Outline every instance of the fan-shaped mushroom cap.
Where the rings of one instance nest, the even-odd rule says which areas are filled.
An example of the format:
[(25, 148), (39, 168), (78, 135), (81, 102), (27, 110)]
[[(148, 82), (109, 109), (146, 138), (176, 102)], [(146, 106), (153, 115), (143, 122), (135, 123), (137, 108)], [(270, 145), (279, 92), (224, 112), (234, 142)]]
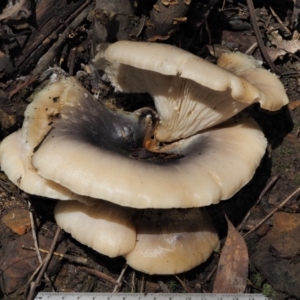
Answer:
[(67, 232), (71, 234), (75, 239), (97, 251), (110, 257), (114, 257), (126, 254), (134, 248), (136, 241), (136, 231), (132, 220), (132, 209), (119, 206), (103, 201), (99, 201), (96, 205), (90, 206), (74, 201), (59, 201), (55, 209), (55, 217), (57, 224)]
[(283, 86), (276, 76), (263, 68), (262, 67), (262, 62), (255, 59), (251, 56), (248, 56), (239, 52), (233, 53), (234, 52), (229, 52), (221, 55), (217, 62), (218, 66), (227, 70), (231, 72), (236, 75), (245, 79), (263, 93), (259, 98), (259, 102), (262, 108), (267, 110), (274, 111), (278, 110), (284, 105), (288, 104), (288, 99)]
[[(60, 97), (61, 108), (58, 118), (53, 119), (52, 130), (39, 146), (32, 158), (32, 162), (39, 175), (47, 179), (52, 180), (77, 194), (105, 200), (124, 206), (139, 208), (179, 208), (198, 207), (218, 202), (222, 199), (228, 199), (251, 179), (265, 151), (266, 141), (261, 131), (254, 121), (241, 120), (223, 127), (214, 129), (162, 148), (161, 151), (173, 154), (184, 155), (181, 159), (165, 160), (138, 160), (131, 157), (131, 150), (142, 144), (143, 134), (135, 133), (134, 128), (143, 133), (148, 123), (136, 123), (134, 115), (123, 116), (119, 115), (114, 119), (115, 112), (103, 111), (103, 105), (99, 103), (87, 93), (72, 84), (74, 91), (71, 105), (67, 103), (69, 98)], [(121, 127), (116, 123), (119, 119), (124, 120)]]
[(134, 250), (124, 256), (130, 266), (137, 270), (151, 274), (177, 274), (191, 269), (207, 260), (211, 254), (219, 245), (219, 240), (208, 216), (204, 210), (197, 209), (173, 210), (144, 210), (135, 221), (137, 233), (137, 241)]
[(28, 159), (24, 159), (24, 153), (22, 135), (22, 130), (18, 130), (7, 137), (0, 143), (0, 158), (1, 168), (6, 174), (11, 181), (21, 189), (28, 193), (42, 196), (50, 198), (66, 200), (71, 199), (82, 201), (84, 202), (84, 197), (75, 194), (66, 188), (50, 180), (47, 180), (37, 174)]
[(220, 59), (219, 64), (222, 68), (206, 61), (181, 49), (168, 45), (137, 42), (121, 41), (109, 46), (104, 52), (100, 52), (93, 60), (96, 68), (104, 69), (112, 83), (119, 90), (125, 92), (146, 92), (152, 95), (160, 118), (160, 123), (156, 130), (156, 137), (159, 141), (168, 142), (193, 135), (199, 131), (223, 122), (253, 103), (259, 102), (264, 109), (277, 110), (289, 102), (282, 84), (273, 74), (261, 69), (256, 61), (243, 54), (231, 54)]

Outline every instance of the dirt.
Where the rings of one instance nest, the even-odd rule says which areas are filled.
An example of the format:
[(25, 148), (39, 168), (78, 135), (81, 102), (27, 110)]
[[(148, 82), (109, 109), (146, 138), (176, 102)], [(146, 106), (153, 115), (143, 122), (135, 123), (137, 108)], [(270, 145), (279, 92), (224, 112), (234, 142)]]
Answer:
[[(110, 42), (116, 41), (120, 33), (113, 24), (104, 30), (98, 23), (109, 22), (107, 15), (91, 13), (94, 6), (92, 1), (62, 1), (49, 9), (56, 1), (51, 1), (45, 6), (43, 2), (19, 1), (23, 5), (17, 12), (4, 10), (9, 1), (3, 1), (0, 5), (0, 133), (1, 139), (22, 126), (24, 111), (30, 100), (29, 96), (39, 84), (38, 79), (48, 67), (58, 65), (71, 74), (75, 74), (82, 66), (88, 64), (95, 42), (103, 42), (94, 34), (100, 32)], [(262, 111), (258, 106), (250, 107), (249, 112), (261, 126), (269, 142), (268, 150), (251, 182), (229, 200), (209, 208), (223, 245), (227, 232), (224, 212), (235, 226), (241, 225), (241, 233), (245, 234), (300, 186), (300, 125), (299, 50), (292, 53), (279, 54), (273, 62), (281, 74), (280, 79), (284, 84), (291, 103), (279, 112), (270, 114)], [(246, 1), (209, 1), (193, 0), (187, 13), (183, 9), (177, 23), (172, 25), (169, 18), (156, 19), (152, 8), (156, 1), (141, 1), (137, 9), (126, 4), (126, 12), (130, 17), (119, 16), (123, 34), (130, 38), (170, 43), (215, 62), (214, 54), (223, 49), (246, 51), (256, 42)], [(300, 205), (297, 194), (272, 217), (246, 239), (250, 258), (248, 281), (245, 293), (261, 293), (273, 299), (300, 299), (299, 282), (290, 276), (297, 276), (300, 267), (299, 260), (300, 246), (294, 243), (300, 239), (299, 226)], [(19, 257), (31, 251), (16, 247), (24, 235), (19, 235), (3, 223), (3, 217), (16, 209), (32, 211), (38, 235), (46, 239), (45, 248), (49, 248), (57, 229), (53, 216), (54, 201), (26, 194), (8, 180), (5, 174), (0, 173), (0, 262), (0, 287), (4, 299), (23, 299), (28, 292), (30, 277), (33, 269), (19, 265), (25, 271), (21, 278), (15, 278), (13, 288), (6, 282), (15, 276), (4, 264), (15, 256)], [(59, 236), (58, 243), (70, 257), (61, 259), (48, 271), (52, 286), (44, 277), (35, 291), (50, 291), (53, 287), (56, 291), (79, 292), (111, 292), (115, 287), (114, 281), (118, 279), (125, 265), (124, 258), (108, 258), (80, 244), (63, 231)], [(156, 292), (160, 291), (183, 292), (189, 291), (202, 293), (212, 291), (220, 252), (215, 252), (207, 262), (188, 272), (178, 275), (185, 284), (181, 284), (175, 276), (150, 276), (127, 268), (119, 290), (123, 292)], [(271, 39), (297, 40), (299, 12), (296, 5), (298, 1), (261, 1), (253, 1), (266, 48), (276, 49)], [(91, 90), (111, 99), (112, 105), (132, 109), (126, 97), (112, 98), (112, 88), (88, 76), (83, 83)], [(158, 21), (157, 30), (143, 31), (143, 25)], [(249, 53), (264, 61), (265, 66), (269, 68), (257, 46)], [(274, 177), (276, 179), (253, 209), (263, 190)], [(250, 210), (250, 218), (241, 224), (244, 217)], [(97, 8), (101, 7), (105, 1), (97, 1)], [(78, 262), (78, 257), (86, 259), (84, 263)], [(29, 246), (34, 244), (27, 239)], [(67, 15), (62, 14), (67, 8)], [(280, 242), (284, 240), (284, 248)]]

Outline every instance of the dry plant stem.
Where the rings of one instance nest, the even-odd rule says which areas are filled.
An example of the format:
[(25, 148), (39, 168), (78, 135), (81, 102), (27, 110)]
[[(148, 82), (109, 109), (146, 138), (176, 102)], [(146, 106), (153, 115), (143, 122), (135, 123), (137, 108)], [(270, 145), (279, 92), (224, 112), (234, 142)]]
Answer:
[(184, 288), (185, 292), (189, 293), (193, 293), (194, 292), (193, 289), (190, 288), (179, 276), (175, 275), (174, 275), (175, 277), (179, 282), (182, 286)]
[[(87, 259), (82, 257), (78, 257), (70, 255), (64, 254), (57, 252), (53, 252), (53, 255), (58, 256), (63, 259), (66, 259), (70, 261), (86, 265), (89, 265)], [(29, 247), (22, 245), (22, 249), (30, 250), (34, 251), (35, 249), (36, 248), (30, 247)], [(39, 251), (42, 253), (49, 253), (49, 251), (41, 248), (39, 248)]]
[(116, 284), (116, 280), (113, 278), (100, 271), (93, 269), (81, 266), (77, 266), (77, 269), (86, 273), (97, 277), (102, 280), (108, 282), (106, 283), (110, 283), (114, 285)]
[(249, 47), (245, 53), (246, 54), (252, 55), (251, 54), (258, 45), (256, 41), (255, 43), (254, 43)]
[(136, 292), (136, 282), (137, 282), (136, 278), (136, 274), (135, 270), (133, 270), (131, 280), (131, 292), (134, 293)]
[(254, 231), (258, 228), (270, 218), (276, 211), (282, 207), (293, 197), (300, 192), (300, 187), (297, 189), (291, 194), (278, 206), (274, 209), (263, 219), (253, 228), (248, 232), (244, 235), (243, 236), (244, 239), (248, 238), (251, 234)]
[[(274, 185), (278, 180), (280, 178), (280, 174), (279, 176), (275, 176), (269, 180), (269, 181), (266, 186), (261, 193), (258, 199), (252, 208), (254, 208), (258, 205), (261, 200), (265, 195)], [(240, 231), (243, 226), (248, 219), (251, 213), (251, 210), (253, 209), (250, 209), (242, 221), (236, 229), (239, 231)]]
[(50, 261), (59, 236), (61, 231), (62, 230), (58, 227), (54, 237), (53, 240), (52, 244), (47, 255), (45, 259), (42, 267), (35, 281), (31, 284), (30, 289), (29, 296), (28, 294), (27, 300), (33, 300), (35, 295), (35, 291), (40, 282), (41, 279), (44, 274), (47, 267)]
[[(28, 201), (28, 207), (30, 218), (31, 226), (32, 230), (32, 234), (34, 243), (34, 248), (36, 252), (38, 259), (41, 265), (42, 261), (41, 254), (40, 254), (37, 237), (36, 233), (35, 222), (33, 216), (33, 214), (31, 208), (31, 203), (32, 202)], [(51, 287), (51, 288), (54, 293), (54, 289), (53, 287), (50, 279), (47, 273), (45, 271), (44, 276), (44, 277), (47, 282)]]
[(38, 273), (42, 267), (45, 261), (45, 258), (36, 269), (27, 282), (26, 286), (27, 285), (28, 286), (32, 284), (33, 282), (34, 277), (35, 279), (36, 274), (38, 274)]
[(31, 203), (32, 202), (28, 201), (28, 208), (30, 216), (31, 226), (32, 230), (32, 234), (34, 243), (34, 248), (36, 252), (39, 262), (42, 263), (42, 259), (40, 253), (38, 245), (36, 232), (35, 227), (35, 223), (33, 218), (33, 214), (31, 210)]
[(113, 290), (113, 294), (114, 293), (120, 292), (119, 291), (122, 285), (124, 277), (125, 272), (128, 266), (126, 263), (122, 270), (120, 274), (118, 280), (117, 278), (116, 284)]
[(208, 282), (212, 277), (216, 271), (218, 266), (217, 264), (216, 264), (211, 271), (205, 278), (204, 282)]
[(145, 280), (145, 276), (146, 275), (142, 274), (141, 285), (140, 289), (140, 293), (144, 293), (145, 291), (145, 284), (146, 284)]
[(260, 30), (257, 23), (255, 12), (252, 0), (247, 0), (247, 3), (249, 11), (250, 16), (252, 21), (253, 27), (254, 32), (257, 40), (258, 45), (263, 56), (270, 68), (275, 74), (280, 75), (280, 73), (279, 71), (274, 64), (269, 55), (263, 42)]
[(284, 25), (286, 24), (284, 24), (276, 13), (270, 5), (269, 7), (272, 14), (280, 24), (287, 34), (290, 36), (292, 35), (291, 31), (287, 28), (288, 27)]

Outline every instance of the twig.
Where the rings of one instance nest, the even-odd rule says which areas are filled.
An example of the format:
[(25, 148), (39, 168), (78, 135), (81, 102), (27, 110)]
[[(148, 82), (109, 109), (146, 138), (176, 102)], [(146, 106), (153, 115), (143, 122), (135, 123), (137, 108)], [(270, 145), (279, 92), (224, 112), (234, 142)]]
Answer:
[(136, 277), (136, 273), (134, 269), (132, 273), (131, 284), (131, 293), (135, 293), (136, 291), (136, 280), (137, 282)]
[(145, 276), (146, 275), (142, 274), (141, 285), (140, 289), (140, 293), (144, 293), (145, 291), (145, 284), (146, 286)]
[[(86, 258), (80, 257), (64, 254), (57, 252), (56, 252), (51, 253), (55, 256), (57, 256), (63, 259), (66, 259), (70, 261), (86, 265), (88, 265), (88, 260)], [(35, 249), (34, 247), (30, 247), (23, 245), (22, 244), (22, 249), (29, 250), (30, 250), (34, 251)], [(38, 248), (41, 253), (49, 253), (49, 251), (41, 248)]]
[(185, 292), (189, 293), (193, 293), (194, 291), (182, 280), (181, 279), (179, 276), (175, 275), (174, 275), (175, 277), (179, 282), (182, 286), (184, 288)]
[(27, 282), (26, 286), (27, 284), (28, 286), (32, 283), (34, 278), (35, 278), (36, 274), (38, 274), (38, 273), (42, 267), (44, 263), (45, 259), (44, 259), (36, 269)]
[[(31, 223), (32, 233), (34, 244), (34, 249), (35, 249), (40, 265), (42, 262), (42, 258), (39, 249), (36, 232), (35, 224), (32, 211), (31, 203), (32, 202), (28, 201), (28, 207), (30, 218)], [(44, 274), (45, 281), (46, 280), (51, 287), (51, 288), (54, 293), (54, 287), (53, 289), (52, 283), (46, 271)]]
[(275, 208), (263, 219), (253, 228), (248, 232), (244, 235), (243, 236), (244, 239), (248, 238), (251, 234), (253, 232), (258, 228), (273, 215), (276, 211), (282, 207), (294, 196), (300, 192), (300, 187), (297, 189), (284, 200), (279, 206)]
[(77, 269), (85, 272), (89, 274), (97, 277), (107, 282), (112, 284), (116, 284), (116, 280), (113, 278), (98, 270), (93, 269), (81, 266), (77, 266)]
[(114, 293), (120, 292), (119, 291), (122, 285), (125, 272), (128, 266), (126, 263), (119, 276), (119, 277), (116, 282), (115, 286), (113, 290), (113, 294)]
[(258, 45), (263, 56), (270, 68), (275, 74), (280, 75), (280, 73), (279, 71), (274, 64), (269, 55), (264, 44), (259, 27), (257, 23), (255, 12), (252, 0), (247, 0), (247, 4), (248, 6), (249, 12), (252, 22), (253, 28), (257, 41)]
[(216, 271), (217, 269), (217, 265), (218, 267), (217, 263), (212, 269), (209, 274), (205, 277), (204, 282), (208, 282), (212, 277)]
[(270, 189), (276, 183), (280, 177), (281, 176), (274, 176), (267, 184), (265, 188), (263, 190), (258, 198), (258, 199), (252, 208), (248, 212), (242, 221), (236, 229), (239, 231), (240, 231), (244, 224), (247, 220), (249, 217), (251, 213), (251, 210), (257, 206), (258, 204), (265, 195)]
[(45, 259), (42, 267), (36, 279), (31, 285), (29, 294), (27, 298), (27, 300), (31, 300), (35, 298), (34, 297), (35, 291), (40, 282), (41, 279), (44, 274), (47, 267), (50, 261), (59, 236), (61, 231), (62, 230), (58, 227), (54, 237), (53, 240), (52, 244), (47, 255)]
[(245, 54), (251, 54), (254, 49), (258, 46), (257, 42), (253, 43), (247, 50), (246, 52), (245, 50)]
[(281, 26), (290, 37), (292, 34), (291, 32), (285, 24), (284, 24), (276, 13), (270, 5), (269, 7), (272, 14), (276, 19)]

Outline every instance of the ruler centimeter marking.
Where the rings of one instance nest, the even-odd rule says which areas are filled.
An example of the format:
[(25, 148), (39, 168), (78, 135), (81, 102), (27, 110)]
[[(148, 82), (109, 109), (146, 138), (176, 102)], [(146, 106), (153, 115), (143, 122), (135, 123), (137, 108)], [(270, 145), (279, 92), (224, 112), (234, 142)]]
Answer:
[(145, 294), (141, 293), (65, 293), (61, 292), (57, 293), (46, 292), (42, 292), (37, 294), (35, 300), (95, 300), (160, 300), (265, 300), (269, 299), (261, 294), (202, 294), (192, 293), (188, 294), (172, 293), (149, 293)]

